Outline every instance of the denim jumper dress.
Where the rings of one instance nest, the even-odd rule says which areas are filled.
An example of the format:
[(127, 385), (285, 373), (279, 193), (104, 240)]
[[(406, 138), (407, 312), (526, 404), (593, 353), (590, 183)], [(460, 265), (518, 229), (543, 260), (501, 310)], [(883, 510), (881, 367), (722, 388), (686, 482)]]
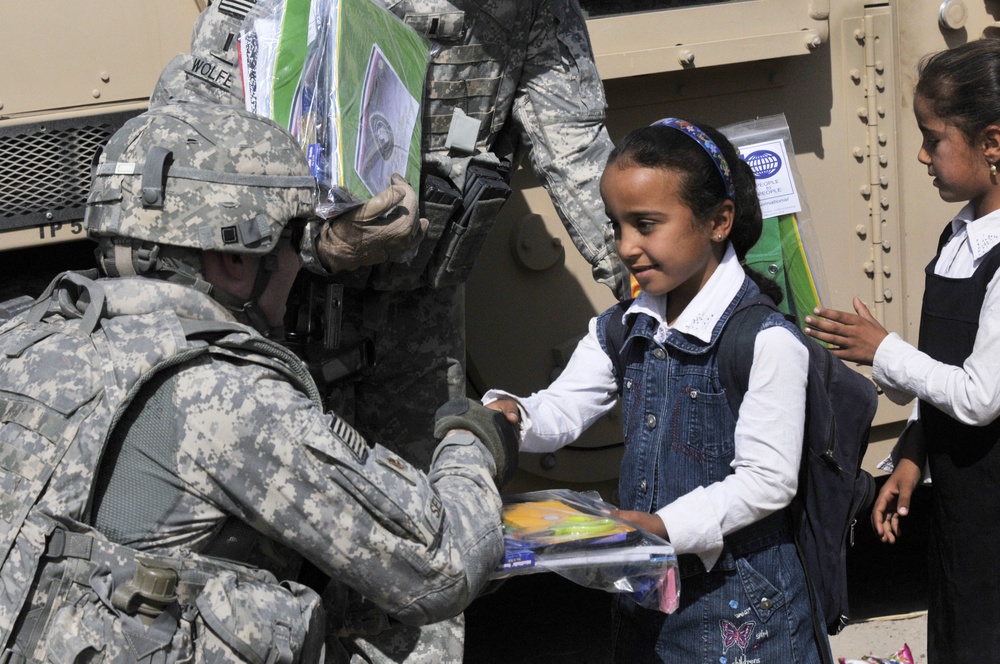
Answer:
[[(777, 664), (822, 662), (814, 634), (811, 607), (804, 571), (799, 560), (784, 509), (727, 536), (722, 556), (709, 573), (695, 554), (680, 555), (681, 593), (679, 610), (669, 615), (640, 607), (622, 595), (617, 595), (613, 609), (613, 645), (615, 662), (682, 662), (686, 664)], [(642, 313), (637, 317), (622, 347), (626, 375), (617, 377), (621, 392), (625, 447), (620, 476), (621, 509), (653, 512), (696, 488), (718, 482), (733, 473), (735, 419), (719, 380), (715, 344), (723, 327), (741, 300), (756, 295), (760, 289), (748, 278), (715, 327), (710, 345), (672, 330), (662, 345), (653, 339), (658, 323)], [(606, 328), (613, 309), (602, 313), (597, 322), (598, 340), (607, 353)], [(761, 328), (789, 324), (776, 313)]]

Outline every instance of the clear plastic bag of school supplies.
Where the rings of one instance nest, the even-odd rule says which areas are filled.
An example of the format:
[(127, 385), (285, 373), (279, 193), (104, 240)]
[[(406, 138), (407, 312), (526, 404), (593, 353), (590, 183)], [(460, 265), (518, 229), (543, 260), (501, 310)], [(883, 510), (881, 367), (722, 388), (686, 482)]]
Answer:
[(287, 127), (302, 146), (319, 185), (318, 215), (330, 219), (387, 188), (393, 173), (399, 173), (415, 188), (419, 187), (421, 131), (420, 112), (425, 74), (429, 61), (429, 45), (423, 37), (374, 0), (264, 0), (247, 16), (240, 34), (241, 71), (248, 110), (264, 115)]
[(718, 128), (739, 151), (742, 158), (754, 172), (764, 220), (761, 238), (745, 257), (747, 265), (763, 275), (772, 278), (786, 295), (779, 307), (784, 313), (795, 316), (800, 328), (804, 327), (804, 318), (827, 297), (826, 281), (820, 253), (820, 246), (806, 200), (803, 182), (796, 166), (790, 131), (784, 114), (777, 114)]
[(609, 592), (624, 593), (643, 607), (671, 614), (678, 606), (680, 585), (675, 552), (668, 542), (612, 515), (613, 506), (603, 501), (597, 492), (579, 492), (557, 489), (504, 496), (503, 519), (505, 557), (492, 576), (496, 579), (541, 572), (554, 572), (580, 585)]

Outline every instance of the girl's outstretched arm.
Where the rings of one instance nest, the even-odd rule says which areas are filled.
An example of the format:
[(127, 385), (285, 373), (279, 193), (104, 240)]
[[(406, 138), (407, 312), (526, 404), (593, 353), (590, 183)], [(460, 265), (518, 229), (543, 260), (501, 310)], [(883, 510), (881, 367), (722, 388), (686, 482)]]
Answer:
[(878, 347), (888, 334), (884, 327), (878, 322), (859, 298), (854, 296), (853, 303), (856, 314), (831, 309), (819, 308), (814, 309), (815, 316), (807, 316), (805, 333), (810, 336), (832, 345), (831, 352), (841, 359), (871, 366)]
[(549, 386), (527, 397), (521, 397), (499, 389), (488, 389), (481, 399), (488, 407), (504, 412), (512, 423), (519, 424), (521, 436), (521, 451), (537, 453), (552, 452), (573, 442), (598, 419), (612, 409), (617, 402), (617, 386), (612, 361), (602, 349), (597, 338), (595, 318), (590, 321), (588, 334), (581, 339), (564, 369)]
[[(895, 403), (905, 403), (915, 397), (932, 405), (962, 423), (974, 426), (986, 426), (1000, 417), (1000, 353), (995, 352), (1000, 340), (1000, 271), (987, 287), (971, 352), (959, 366), (936, 360), (904, 340), (895, 333), (885, 335), (885, 330), (868, 318), (867, 309), (859, 309), (859, 316), (839, 312), (835, 318), (821, 320), (817, 317), (807, 317), (808, 333), (819, 340), (841, 341), (841, 349), (833, 352), (843, 358), (862, 362), (864, 356), (871, 358), (873, 380), (884, 390), (887, 397)], [(821, 315), (838, 313), (820, 310)], [(821, 333), (815, 331), (824, 328), (829, 331)], [(871, 348), (877, 348), (872, 358)]]

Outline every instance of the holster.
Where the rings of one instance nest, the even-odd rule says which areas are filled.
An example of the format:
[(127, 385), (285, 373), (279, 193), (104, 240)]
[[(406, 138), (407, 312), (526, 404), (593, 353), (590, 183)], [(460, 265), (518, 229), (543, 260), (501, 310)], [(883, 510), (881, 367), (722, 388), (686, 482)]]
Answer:
[(423, 192), (420, 207), (420, 216), (428, 220), (428, 229), (409, 262), (392, 262), (381, 264), (373, 269), (369, 283), (374, 289), (383, 291), (404, 290), (412, 290), (427, 284), (424, 277), (436, 247), (442, 239), (462, 201), (455, 191), (455, 197), (434, 201), (428, 200)]
[[(367, 291), (351, 288), (311, 273), (301, 272), (291, 293), (286, 310), (285, 326), (287, 331), (286, 344), (304, 360), (316, 384), (326, 387), (352, 379), (375, 367), (375, 335), (381, 322), (377, 302), (368, 302), (367, 299), (377, 300), (377, 293), (362, 301), (360, 308), (356, 302), (347, 303), (349, 298), (364, 298)], [(348, 314), (344, 308), (349, 304), (352, 311)], [(360, 319), (354, 312), (359, 309), (362, 313)], [(369, 325), (367, 320), (369, 316), (373, 319)]]

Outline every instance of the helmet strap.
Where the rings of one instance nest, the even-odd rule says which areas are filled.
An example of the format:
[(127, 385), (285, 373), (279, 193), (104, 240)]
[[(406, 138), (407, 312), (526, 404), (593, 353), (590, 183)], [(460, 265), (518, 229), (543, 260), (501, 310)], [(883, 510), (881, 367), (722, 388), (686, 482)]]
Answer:
[(123, 238), (116, 238), (114, 241), (100, 244), (96, 252), (97, 261), (103, 273), (110, 277), (123, 277), (143, 275), (160, 268), (159, 262), (160, 246), (150, 242), (139, 242)]
[(265, 336), (270, 337), (272, 333), (271, 326), (259, 305), (259, 298), (265, 291), (273, 273), (277, 271), (278, 259), (276, 254), (272, 253), (261, 257), (250, 296), (242, 305), (241, 310), (247, 318), (252, 326)]
[(259, 299), (266, 289), (270, 281), (272, 274), (278, 270), (278, 259), (277, 252), (281, 245), (279, 244), (272, 253), (262, 256), (250, 295), (244, 300), (215, 287), (211, 288), (210, 296), (239, 317), (245, 318), (247, 322), (265, 337), (281, 339), (284, 335), (284, 324), (271, 325), (259, 304)]

